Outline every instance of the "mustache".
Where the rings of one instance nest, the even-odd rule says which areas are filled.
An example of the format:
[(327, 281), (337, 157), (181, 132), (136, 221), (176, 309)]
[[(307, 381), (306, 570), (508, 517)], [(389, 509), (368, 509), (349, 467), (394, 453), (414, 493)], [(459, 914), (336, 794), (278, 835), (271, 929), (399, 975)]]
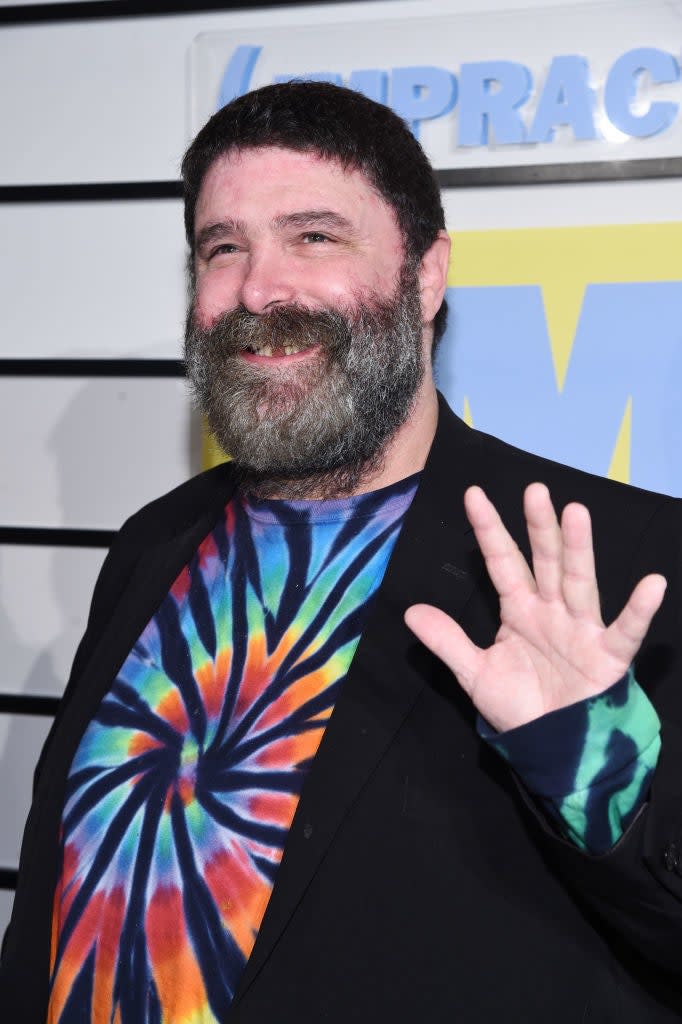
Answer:
[(350, 318), (339, 311), (329, 309), (313, 310), (294, 304), (276, 307), (267, 313), (257, 314), (251, 312), (241, 305), (225, 312), (207, 329), (199, 328), (193, 311), (190, 315), (190, 330), (205, 337), (208, 342), (224, 356), (236, 355), (242, 352), (257, 349), (266, 344), (276, 348), (282, 348), (286, 345), (296, 344), (301, 349), (320, 347), (331, 352), (347, 349), (351, 341), (353, 324)]

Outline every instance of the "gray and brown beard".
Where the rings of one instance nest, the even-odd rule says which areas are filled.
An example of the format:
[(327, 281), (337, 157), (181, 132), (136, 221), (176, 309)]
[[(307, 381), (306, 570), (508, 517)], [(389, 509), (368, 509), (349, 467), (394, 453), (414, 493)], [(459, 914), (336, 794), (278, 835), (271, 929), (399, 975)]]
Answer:
[[(353, 492), (361, 481), (380, 472), (387, 443), (407, 418), (424, 375), (421, 308), (416, 272), (403, 268), (394, 297), (386, 301), (375, 294), (356, 303), (351, 310), (311, 310), (295, 305), (277, 307), (266, 314), (255, 315), (241, 307), (225, 312), (207, 330), (198, 325), (192, 304), (188, 317), (185, 338), (185, 356), (188, 378), (197, 404), (221, 448), (233, 458), (243, 488), (260, 497), (304, 498), (341, 496)], [(247, 362), (239, 354), (266, 344), (281, 352), (288, 343), (305, 348), (319, 345), (319, 352), (308, 361), (270, 367)]]

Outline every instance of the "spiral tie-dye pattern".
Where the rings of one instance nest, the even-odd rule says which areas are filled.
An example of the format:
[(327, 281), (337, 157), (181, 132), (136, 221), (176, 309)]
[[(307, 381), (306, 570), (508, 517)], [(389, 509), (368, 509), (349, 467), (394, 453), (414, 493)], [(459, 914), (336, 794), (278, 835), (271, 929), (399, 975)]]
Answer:
[(350, 499), (325, 502), (250, 502), (238, 495), (227, 506), (225, 517), (202, 543), (142, 633), (82, 738), (72, 763), (62, 821), (62, 870), (54, 903), (50, 1024), (207, 1024), (224, 1021), (265, 912), (302, 787), (359, 640), (371, 598), (380, 583), (418, 479), (413, 477), (392, 487)]

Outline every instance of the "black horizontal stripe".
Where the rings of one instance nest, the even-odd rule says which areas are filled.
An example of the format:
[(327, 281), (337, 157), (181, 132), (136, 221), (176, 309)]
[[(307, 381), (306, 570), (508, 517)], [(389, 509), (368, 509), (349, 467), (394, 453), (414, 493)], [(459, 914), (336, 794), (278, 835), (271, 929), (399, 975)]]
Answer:
[(17, 869), (7, 868), (0, 868), (0, 890), (12, 890), (16, 889), (18, 874)]
[(440, 188), (508, 187), (513, 186), (573, 183), (606, 182), (629, 180), (672, 178), (682, 176), (682, 156), (618, 161), (613, 160), (589, 162), (553, 163), (512, 166), (440, 169), (435, 172)]
[[(93, 2), (76, 2), (15, 5), (0, 9), (0, 25), (27, 23), (31, 24), (50, 22), (79, 21), (188, 14), (199, 14), (209, 12), (248, 10), (260, 8), (318, 5), (336, 2), (336, 0), (247, 0), (198, 0), (197, 4), (189, 0), (93, 0)], [(362, 0), (347, 0), (347, 2), (362, 2)]]
[(184, 361), (179, 359), (111, 358), (2, 358), (0, 362), (0, 377), (67, 377), (110, 378), (116, 377), (139, 378), (182, 378), (185, 374)]
[(0, 185), (0, 203), (26, 203), (141, 200), (178, 199), (182, 198), (182, 182), (172, 181), (157, 181), (82, 183), (32, 184), (20, 185)]
[(86, 548), (109, 548), (116, 534), (114, 530), (91, 529), (52, 527), (32, 527), (0, 526), (0, 544), (13, 545), (65, 547)]
[[(682, 177), (682, 156), (643, 159), (516, 165), (436, 169), (435, 174), (441, 188), (507, 187), (549, 184), (603, 182), (671, 178)], [(0, 185), (0, 203), (22, 203), (182, 199), (182, 185), (181, 181), (141, 181), (136, 182)]]
[(53, 717), (56, 713), (60, 698), (54, 697), (29, 695), (25, 694), (0, 694), (0, 714), (26, 715), (43, 716)]

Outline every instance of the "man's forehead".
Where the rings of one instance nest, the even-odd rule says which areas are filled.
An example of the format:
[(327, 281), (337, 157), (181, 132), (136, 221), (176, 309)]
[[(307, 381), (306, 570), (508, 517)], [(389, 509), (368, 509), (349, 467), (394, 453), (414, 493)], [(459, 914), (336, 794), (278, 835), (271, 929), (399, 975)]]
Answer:
[[(363, 170), (354, 166), (346, 166), (338, 159), (321, 154), (317, 151), (299, 150), (276, 146), (238, 148), (218, 155), (208, 167), (202, 181), (195, 216), (195, 228), (200, 228), (205, 216), (214, 205), (219, 205), (222, 198), (255, 201), (258, 196), (281, 199), (283, 204), (280, 214), (284, 217), (292, 211), (286, 207), (290, 196), (294, 207), (298, 209), (320, 208), (319, 198), (324, 195), (325, 201), (322, 205), (331, 209), (338, 203), (338, 212), (352, 215), (360, 212), (355, 203), (358, 198), (363, 198), (385, 210), (395, 223), (395, 211), (380, 193)], [(230, 211), (230, 215), (235, 216), (238, 211)]]
[(218, 155), (207, 168), (203, 177), (199, 193), (199, 201), (210, 191), (218, 191), (236, 187), (240, 184), (247, 187), (271, 182), (274, 189), (283, 191), (298, 184), (321, 189), (328, 188), (331, 194), (338, 193), (339, 197), (351, 190), (371, 194), (391, 208), (367, 174), (358, 166), (345, 164), (339, 159), (311, 150), (300, 150), (277, 146), (235, 148)]

